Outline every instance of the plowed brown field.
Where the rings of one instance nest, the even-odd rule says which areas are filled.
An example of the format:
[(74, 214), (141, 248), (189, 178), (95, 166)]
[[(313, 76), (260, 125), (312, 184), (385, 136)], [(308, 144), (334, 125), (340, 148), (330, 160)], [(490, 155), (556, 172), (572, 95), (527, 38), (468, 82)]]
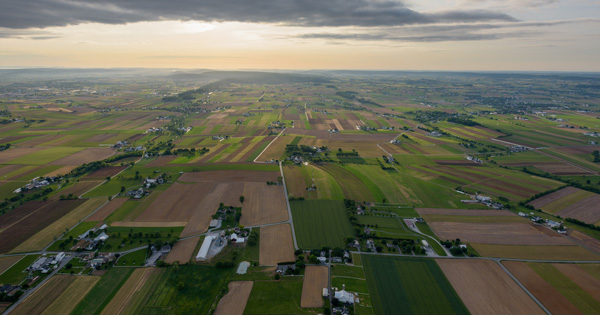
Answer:
[(244, 187), (244, 192), (245, 200), (242, 206), (242, 215), (240, 223), (246, 226), (254, 226), (264, 224), (282, 222), (289, 219), (283, 186), (268, 185), (265, 183), (246, 183)]
[(175, 244), (165, 260), (166, 263), (173, 263), (177, 261), (182, 264), (187, 263), (190, 259), (199, 240), (199, 238), (190, 238), (185, 240), (179, 241)]
[(279, 224), (270, 226), (262, 227), (260, 233), (260, 244), (259, 261), (260, 265), (275, 265), (280, 262), (289, 262), (295, 260), (294, 249), (291, 231), (289, 224)]
[(216, 315), (242, 315), (246, 306), (249, 297), (253, 286), (253, 281), (235, 281), (228, 284), (229, 292), (220, 300), (214, 313)]
[(438, 259), (437, 262), (465, 305), (472, 314), (545, 314), (542, 310), (495, 262), (486, 260), (468, 260)]
[(449, 222), (430, 222), (429, 224), (437, 236), (442, 240), (459, 238), (463, 241), (476, 243), (514, 245), (574, 245), (571, 241), (554, 232), (536, 229), (533, 224), (525, 223), (471, 223)]
[(101, 221), (105, 219), (117, 209), (126, 201), (130, 198), (123, 197), (119, 197), (112, 200), (86, 219), (85, 221)]
[(306, 308), (315, 308), (323, 306), (322, 289), (328, 287), (328, 268), (325, 266), (306, 266), (303, 284), (301, 300), (301, 307)]

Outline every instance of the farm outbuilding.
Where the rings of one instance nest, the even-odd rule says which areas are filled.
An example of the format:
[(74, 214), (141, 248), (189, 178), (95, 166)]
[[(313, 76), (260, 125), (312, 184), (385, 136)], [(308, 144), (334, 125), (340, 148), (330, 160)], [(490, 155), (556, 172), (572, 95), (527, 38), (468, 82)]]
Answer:
[(205, 260), (207, 257), (208, 252), (212, 244), (212, 243), (216, 238), (216, 236), (206, 236), (196, 257), (196, 260)]

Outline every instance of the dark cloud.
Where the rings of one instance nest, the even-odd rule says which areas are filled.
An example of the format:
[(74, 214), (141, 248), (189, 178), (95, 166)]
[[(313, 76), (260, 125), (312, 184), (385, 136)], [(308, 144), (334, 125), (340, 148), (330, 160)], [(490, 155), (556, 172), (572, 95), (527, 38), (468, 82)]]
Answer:
[(94, 1), (82, 0), (2, 0), (0, 4), (0, 27), (19, 29), (37, 27), (61, 26), (92, 22), (111, 24), (120, 24), (145, 21), (174, 20), (191, 20), (211, 22), (223, 22), (228, 21), (276, 24), (298, 26), (359, 26), (364, 27), (467, 22), (516, 21), (516, 19), (504, 13), (480, 10), (469, 10), (428, 13), (415, 11), (409, 8), (401, 1), (389, 0), (218, 0), (101, 0)]

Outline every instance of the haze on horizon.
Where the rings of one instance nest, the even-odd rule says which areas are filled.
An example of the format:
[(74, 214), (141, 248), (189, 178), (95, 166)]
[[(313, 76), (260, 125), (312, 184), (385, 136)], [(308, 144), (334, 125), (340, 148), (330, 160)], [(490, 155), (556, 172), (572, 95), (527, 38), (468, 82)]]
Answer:
[(369, 69), (392, 70), (497, 70), (522, 71), (600, 71), (600, 0), (348, 0), (319, 1), (315, 0), (242, 1), (236, 0), (207, 1), (101, 0), (92, 2), (81, 0), (5, 0), (0, 3), (0, 67), (135, 67), (168, 68), (257, 69)]

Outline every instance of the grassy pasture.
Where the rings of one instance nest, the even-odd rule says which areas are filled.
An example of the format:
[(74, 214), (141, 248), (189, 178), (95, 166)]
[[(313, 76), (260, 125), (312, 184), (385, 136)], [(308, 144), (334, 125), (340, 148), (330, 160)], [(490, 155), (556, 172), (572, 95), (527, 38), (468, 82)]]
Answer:
[[(148, 300), (145, 304), (139, 305), (137, 309), (140, 313), (151, 314), (175, 313), (178, 314), (206, 314), (210, 309), (218, 293), (226, 287), (231, 270), (227, 269), (219, 269), (210, 266), (188, 265), (182, 265), (177, 268), (170, 268), (165, 270), (158, 278), (154, 286), (149, 288)], [(178, 283), (183, 283), (183, 289), (177, 289)]]
[(340, 201), (328, 200), (306, 200), (302, 201), (291, 201), (290, 204), (292, 211), (293, 220), (299, 247), (306, 249), (321, 248), (322, 246), (337, 247), (345, 247), (345, 238), (353, 235), (353, 230), (348, 218), (344, 204)]
[(27, 255), (20, 260), (14, 264), (8, 269), (3, 272), (0, 276), (0, 283), (7, 284), (11, 284), (15, 285), (20, 284), (24, 280), (25, 280), (29, 273), (24, 272), (26, 268), (30, 266), (36, 259), (40, 257), (39, 255)]
[(260, 315), (309, 314), (315, 314), (312, 311), (300, 308), (300, 303), (302, 288), (302, 278), (298, 277), (286, 278), (279, 281), (255, 281), (244, 314), (253, 315)]
[(374, 311), (377, 314), (419, 313), (440, 314), (469, 314), (466, 308), (435, 261), (431, 259), (424, 259), (380, 256), (372, 255), (361, 255), (363, 262)]

